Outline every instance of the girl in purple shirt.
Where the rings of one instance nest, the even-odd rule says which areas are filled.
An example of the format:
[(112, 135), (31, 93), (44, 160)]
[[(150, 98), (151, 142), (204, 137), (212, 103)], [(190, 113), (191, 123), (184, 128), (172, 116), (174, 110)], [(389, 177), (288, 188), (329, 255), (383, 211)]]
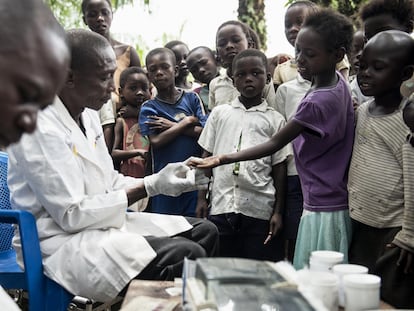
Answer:
[(310, 253), (315, 250), (331, 250), (343, 252), (346, 263), (351, 230), (351, 225), (348, 208), (347, 179), (354, 135), (354, 117), (350, 92), (346, 82), (335, 70), (336, 65), (349, 49), (352, 41), (353, 29), (351, 22), (344, 16), (329, 9), (320, 9), (307, 17), (297, 37), (295, 47), (299, 73), (312, 75), (312, 86), (299, 105), (296, 115), (287, 123), (285, 127), (267, 142), (232, 154), (214, 156), (194, 164), (200, 167), (211, 167), (246, 160), (250, 160), (270, 155), (293, 141), (295, 159), (304, 195), (304, 210), (300, 223), (294, 258), (294, 265), (298, 270), (308, 264)]

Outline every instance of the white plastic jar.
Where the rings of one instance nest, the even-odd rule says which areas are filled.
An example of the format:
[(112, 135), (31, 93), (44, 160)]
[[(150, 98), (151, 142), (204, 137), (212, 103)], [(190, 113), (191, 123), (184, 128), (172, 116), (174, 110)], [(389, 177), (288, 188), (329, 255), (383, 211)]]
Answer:
[(313, 296), (320, 300), (328, 311), (338, 311), (338, 277), (333, 274), (328, 272), (310, 271), (310, 278), (308, 281), (310, 290)]
[(343, 281), (345, 296), (345, 311), (357, 311), (373, 309), (378, 309), (380, 302), (380, 292), (381, 278), (375, 275), (371, 274), (349, 274), (343, 276)]
[(352, 264), (338, 264), (334, 266), (333, 266), (332, 270), (334, 274), (338, 276), (338, 300), (339, 306), (344, 307), (345, 307), (345, 301), (343, 283), (343, 276), (350, 274), (367, 274), (368, 272), (368, 268), (364, 266), (360, 265)]
[(311, 254), (309, 261), (309, 266), (310, 270), (315, 271), (328, 272), (332, 272), (332, 267), (337, 264), (342, 263), (344, 258), (344, 254), (340, 252), (323, 250), (318, 250), (320, 251), (313, 251)]

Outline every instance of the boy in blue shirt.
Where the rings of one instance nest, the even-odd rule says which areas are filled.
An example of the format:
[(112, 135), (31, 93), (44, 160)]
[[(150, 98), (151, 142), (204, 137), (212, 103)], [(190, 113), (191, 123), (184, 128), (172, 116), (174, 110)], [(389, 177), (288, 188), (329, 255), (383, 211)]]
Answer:
[[(202, 103), (197, 94), (183, 91), (175, 86), (175, 78), (177, 70), (175, 55), (169, 48), (157, 48), (149, 52), (146, 58), (146, 65), (150, 82), (156, 87), (157, 93), (154, 99), (145, 102), (141, 109), (139, 120), (142, 135), (148, 136), (151, 145), (153, 172), (157, 172), (169, 163), (182, 161), (192, 156), (201, 156), (201, 148), (197, 145), (197, 140), (201, 132), (207, 117), (204, 111)], [(197, 190), (175, 197), (160, 195), (153, 197), (151, 203), (151, 212), (189, 216), (195, 216), (195, 210), (197, 202)]]

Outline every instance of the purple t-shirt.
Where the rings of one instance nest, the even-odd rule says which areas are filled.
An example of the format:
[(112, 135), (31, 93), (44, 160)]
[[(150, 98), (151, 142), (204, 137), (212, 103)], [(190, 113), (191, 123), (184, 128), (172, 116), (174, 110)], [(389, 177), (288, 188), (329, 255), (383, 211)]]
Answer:
[(348, 194), (347, 190), (348, 170), (351, 156), (354, 137), (354, 112), (349, 88), (343, 79), (338, 73), (339, 79), (337, 85), (331, 88), (323, 88), (312, 91), (302, 100), (293, 119), (307, 129), (293, 141), (294, 152), (298, 174), (300, 178), (303, 192), (304, 204), (304, 209), (314, 211), (335, 211), (348, 209)]

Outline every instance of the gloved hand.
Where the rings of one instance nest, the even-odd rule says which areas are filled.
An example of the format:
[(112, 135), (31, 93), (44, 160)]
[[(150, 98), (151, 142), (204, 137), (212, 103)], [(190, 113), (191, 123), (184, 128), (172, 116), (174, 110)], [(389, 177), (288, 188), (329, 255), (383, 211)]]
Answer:
[(182, 162), (176, 163), (170, 163), (157, 173), (149, 176), (144, 177), (144, 183), (148, 196), (153, 196), (161, 194), (172, 196), (177, 196), (184, 192), (192, 191), (197, 189), (195, 171), (188, 166)]

